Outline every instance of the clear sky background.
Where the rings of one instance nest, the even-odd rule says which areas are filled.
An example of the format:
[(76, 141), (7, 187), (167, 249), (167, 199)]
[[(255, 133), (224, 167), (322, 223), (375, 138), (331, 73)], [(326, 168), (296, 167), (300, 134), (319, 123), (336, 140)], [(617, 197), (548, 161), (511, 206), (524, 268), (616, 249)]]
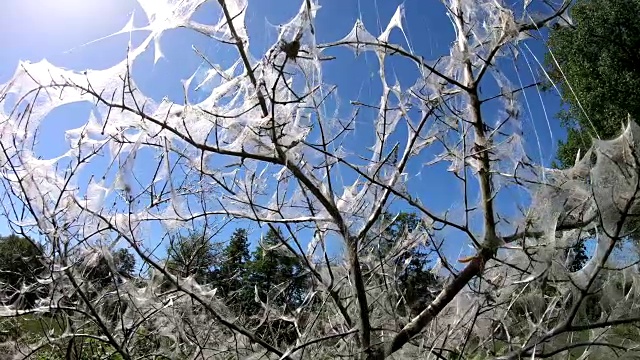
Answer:
[[(144, 13), (135, 0), (92, 1), (88, 0), (5, 0), (0, 3), (0, 84), (10, 80), (20, 60), (38, 61), (45, 58), (55, 65), (76, 70), (109, 68), (119, 62), (126, 54), (129, 35), (123, 34), (83, 46), (92, 41), (119, 31), (135, 13), (134, 23), (141, 26), (147, 24)], [(405, 29), (413, 50), (431, 61), (448, 54), (454, 32), (442, 4), (436, 0), (321, 0), (316, 25), (317, 42), (336, 41), (349, 33), (356, 19), (361, 18), (368, 30), (376, 36), (383, 30), (401, 3), (405, 6)], [(154, 64), (153, 47), (137, 59), (132, 73), (144, 94), (158, 100), (166, 96), (179, 103), (183, 96), (181, 81), (198, 71), (204, 73), (206, 66), (192, 50), (193, 45), (224, 67), (234, 63), (236, 51), (230, 46), (218, 43), (190, 30), (176, 28), (161, 37), (164, 57)], [(325, 81), (337, 85), (342, 99), (377, 103), (381, 92), (379, 83), (377, 59), (370, 53), (356, 58), (349, 50), (331, 50), (338, 60), (327, 63), (324, 69)], [(558, 111), (559, 101), (555, 94), (540, 94), (534, 89), (525, 92), (529, 106), (524, 106), (523, 127), (528, 155), (548, 166), (555, 155), (557, 140), (566, 136), (553, 116)], [(247, 21), (253, 56), (260, 57), (276, 41), (278, 32), (275, 25), (289, 20), (299, 9), (301, 0), (249, 0)], [(79, 127), (85, 122), (90, 110), (90, 104), (73, 104), (58, 109), (49, 115), (42, 125), (37, 152), (53, 157), (67, 150), (63, 131)], [(460, 190), (460, 186), (443, 173), (445, 165), (427, 169), (418, 166), (410, 169), (410, 173), (419, 175), (423, 182), (415, 182), (410, 190), (429, 200), (429, 206), (443, 211), (452, 207), (451, 194)], [(517, 64), (504, 64), (503, 69), (514, 83), (530, 84), (539, 68), (526, 48), (521, 48), (523, 54)], [(402, 60), (390, 59), (389, 66), (404, 87), (414, 84), (416, 69)], [(196, 20), (209, 23), (217, 21), (220, 16), (216, 1), (198, 10)], [(510, 193), (499, 198), (502, 208), (512, 208), (527, 201), (520, 194)], [(544, 41), (533, 40), (526, 43), (541, 61), (545, 50)], [(360, 116), (357, 129), (367, 129), (373, 123), (373, 117)], [(448, 250), (455, 257), (463, 244), (452, 242)], [(400, 32), (394, 31), (390, 41), (406, 44)], [(373, 133), (358, 130), (365, 144)], [(133, 43), (140, 43), (146, 34), (133, 34)], [(484, 97), (495, 94), (496, 89), (483, 88)], [(490, 104), (483, 109), (490, 118), (493, 109)], [(7, 234), (6, 224), (0, 224), (0, 233)], [(517, 7), (522, 7), (521, 2), (515, 2)], [(195, 100), (200, 95), (193, 93)]]

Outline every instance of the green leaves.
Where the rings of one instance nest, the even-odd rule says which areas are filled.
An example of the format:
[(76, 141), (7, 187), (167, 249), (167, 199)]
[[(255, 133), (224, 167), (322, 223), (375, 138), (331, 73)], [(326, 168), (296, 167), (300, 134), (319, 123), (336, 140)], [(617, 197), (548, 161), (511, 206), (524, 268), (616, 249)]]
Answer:
[[(416, 314), (423, 310), (432, 299), (430, 289), (437, 286), (438, 281), (432, 273), (427, 270), (430, 259), (428, 254), (423, 246), (413, 246), (404, 250), (396, 256), (394, 261), (399, 270), (397, 288), (412, 313)], [(380, 218), (384, 223), (391, 221), (380, 236), (378, 256), (384, 257), (388, 255), (394, 255), (389, 253), (393, 248), (395, 244), (402, 243), (414, 230), (427, 231), (424, 227), (420, 218), (416, 213), (401, 212), (396, 215), (386, 213)]]
[[(574, 165), (577, 153), (583, 156), (591, 146), (593, 138), (607, 139), (619, 135), (629, 114), (634, 121), (640, 120), (640, 69), (637, 64), (640, 64), (640, 0), (578, 0), (570, 12), (576, 25), (572, 27), (557, 27), (551, 30), (548, 43), (550, 50), (546, 57), (547, 70), (560, 91), (565, 109), (561, 110), (557, 116), (567, 131), (566, 141), (560, 141), (556, 160), (552, 165), (558, 168), (567, 168)], [(571, 272), (582, 268), (587, 259), (584, 242), (580, 241), (573, 249), (576, 256), (570, 267)]]
[(172, 241), (167, 251), (167, 257), (166, 266), (169, 271), (183, 277), (194, 276), (196, 280), (201, 283), (205, 283), (211, 280), (212, 271), (220, 264), (220, 252), (219, 245), (213, 242), (203, 234), (191, 233), (184, 237), (179, 237)]
[[(275, 249), (281, 244), (282, 234), (270, 229), (267, 233), (263, 240), (263, 244), (255, 250), (252, 261), (250, 265), (251, 273), (251, 282), (258, 286), (261, 298), (265, 299), (269, 293), (276, 305), (288, 307), (290, 309), (294, 308), (302, 302), (306, 289), (307, 280), (302, 267), (296, 258), (284, 255), (285, 249), (281, 252)], [(283, 291), (274, 297), (272, 288), (277, 287)]]
[(21, 236), (15, 235), (11, 235), (6, 237), (0, 237), (0, 281), (13, 287), (19, 287), (20, 282), (24, 281), (29, 282), (33, 281), (38, 273), (44, 268), (38, 258), (41, 256), (41, 249), (31, 240)]
[(37, 293), (21, 294), (22, 285), (31, 285), (36, 283), (36, 277), (44, 270), (44, 266), (40, 260), (42, 253), (42, 248), (30, 239), (14, 234), (4, 237), (0, 237), (0, 287), (3, 291), (0, 294), (0, 299), (7, 300), (12, 303), (21, 299), (16, 298), (17, 293), (27, 302), (23, 305), (30, 306), (37, 297)]
[(567, 141), (560, 141), (557, 167), (567, 168), (573, 165), (579, 148), (583, 155), (591, 144), (591, 137), (610, 138), (619, 134), (628, 114), (636, 121), (640, 118), (640, 71), (637, 66), (640, 61), (640, 0), (578, 0), (571, 11), (576, 27), (558, 27), (550, 31), (549, 42), (550, 53), (546, 57), (547, 71), (560, 90), (564, 103), (567, 107), (558, 117), (569, 131)]
[(113, 271), (117, 272), (117, 277), (132, 278), (136, 262), (133, 254), (126, 249), (122, 248), (114, 251), (111, 255), (113, 259), (113, 264), (116, 269), (111, 269), (106, 259), (102, 257), (95, 268), (91, 269), (86, 275), (88, 280), (99, 286), (99, 288), (103, 288), (112, 284), (114, 280)]

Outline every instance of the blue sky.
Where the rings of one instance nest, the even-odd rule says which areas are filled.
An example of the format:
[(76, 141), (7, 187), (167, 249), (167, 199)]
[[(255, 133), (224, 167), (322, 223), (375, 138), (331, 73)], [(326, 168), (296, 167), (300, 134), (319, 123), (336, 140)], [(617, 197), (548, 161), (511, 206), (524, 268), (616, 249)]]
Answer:
[[(135, 11), (135, 24), (144, 26), (146, 19), (138, 4), (132, 0), (89, 1), (77, 0), (48, 1), (44, 0), (6, 0), (0, 3), (0, 31), (3, 50), (0, 54), (0, 83), (6, 82), (14, 72), (19, 60), (38, 61), (45, 58), (55, 65), (77, 70), (106, 68), (119, 62), (126, 53), (129, 35), (123, 34), (84, 46), (82, 45), (120, 30)], [(401, 2), (405, 7), (405, 30), (415, 52), (430, 60), (448, 54), (454, 33), (442, 4), (436, 0), (322, 0), (316, 23), (317, 42), (337, 41), (349, 32), (357, 18), (361, 18), (369, 31), (376, 36), (383, 30)], [(175, 29), (163, 35), (162, 44), (165, 57), (155, 64), (152, 49), (138, 58), (133, 70), (135, 79), (144, 93), (158, 100), (165, 96), (179, 102), (183, 97), (181, 81), (203, 66), (202, 61), (192, 52), (192, 44), (224, 67), (235, 60), (235, 49), (184, 29)], [(325, 81), (338, 85), (342, 99), (376, 103), (381, 92), (377, 75), (377, 61), (371, 53), (356, 58), (349, 50), (337, 49), (329, 52), (340, 60), (329, 62), (324, 69)], [(540, 94), (535, 90), (525, 91), (530, 107), (524, 107), (526, 114), (523, 119), (527, 151), (536, 160), (542, 153), (543, 163), (548, 165), (554, 154), (556, 141), (565, 135), (552, 116), (558, 111), (558, 99), (552, 94)], [(247, 23), (254, 57), (259, 57), (277, 38), (276, 24), (288, 21), (299, 10), (300, 0), (249, 0)], [(90, 110), (89, 104), (74, 104), (58, 109), (43, 122), (38, 150), (43, 154), (58, 155), (66, 149), (63, 130), (75, 128), (83, 124)], [(420, 173), (423, 180), (409, 189), (428, 201), (431, 207), (442, 211), (452, 206), (452, 194), (460, 190), (460, 186), (444, 173), (445, 165), (426, 169), (417, 164), (409, 169), (415, 174)], [(504, 64), (505, 73), (517, 84), (518, 74), (524, 84), (530, 83), (533, 76), (527, 64), (527, 57), (535, 72), (538, 67), (523, 47), (517, 72), (514, 64)], [(388, 67), (404, 86), (412, 85), (416, 72), (414, 67), (401, 59), (391, 58)], [(215, 21), (220, 17), (214, 0), (211, 5), (204, 6), (196, 15), (196, 20), (203, 22)], [(515, 193), (506, 193), (499, 200), (505, 210), (526, 200)], [(543, 42), (530, 40), (529, 45), (535, 55), (541, 58), (545, 50)], [(369, 125), (365, 112), (356, 125), (366, 130)], [(463, 243), (451, 242), (450, 253), (455, 256)], [(400, 32), (394, 31), (390, 40), (405, 43)], [(480, 88), (485, 96), (494, 95), (496, 88)], [(133, 34), (133, 43), (142, 41), (144, 34)], [(363, 143), (372, 135), (360, 130)], [(489, 118), (494, 108), (489, 104), (484, 110)], [(0, 228), (0, 233), (8, 233), (4, 223)], [(549, 130), (545, 110), (551, 125)]]

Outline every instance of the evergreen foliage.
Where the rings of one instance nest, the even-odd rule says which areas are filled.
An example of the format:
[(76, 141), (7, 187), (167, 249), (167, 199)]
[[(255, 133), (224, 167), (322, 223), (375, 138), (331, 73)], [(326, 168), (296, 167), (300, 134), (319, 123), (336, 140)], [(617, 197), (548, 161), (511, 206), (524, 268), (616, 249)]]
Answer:
[(591, 144), (593, 138), (607, 139), (619, 135), (628, 115), (635, 121), (640, 120), (640, 71), (638, 67), (640, 63), (640, 0), (577, 0), (570, 12), (574, 25), (568, 26), (556, 26), (550, 31), (548, 43), (550, 50), (546, 57), (547, 71), (561, 93), (565, 108), (557, 115), (568, 132), (567, 140), (560, 141), (557, 166), (564, 168), (573, 166), (579, 149), (583, 156)]

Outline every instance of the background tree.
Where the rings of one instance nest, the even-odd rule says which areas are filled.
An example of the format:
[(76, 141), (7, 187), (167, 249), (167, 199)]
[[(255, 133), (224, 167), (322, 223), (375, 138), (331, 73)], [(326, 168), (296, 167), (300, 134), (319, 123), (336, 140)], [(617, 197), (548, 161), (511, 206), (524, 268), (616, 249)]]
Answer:
[(198, 282), (207, 283), (212, 281), (212, 275), (216, 267), (220, 265), (220, 258), (221, 252), (220, 245), (213, 242), (203, 233), (192, 232), (185, 236), (177, 236), (171, 242), (167, 250), (166, 269), (172, 273), (183, 277), (194, 276)]
[(259, 299), (264, 302), (269, 302), (271, 306), (283, 307), (288, 311), (295, 309), (302, 301), (306, 292), (307, 282), (306, 274), (302, 266), (296, 258), (290, 255), (282, 245), (284, 238), (282, 232), (269, 229), (254, 252), (249, 267), (251, 284), (257, 286)]
[(134, 273), (136, 262), (134, 255), (129, 250), (121, 247), (110, 254), (113, 263), (112, 267), (105, 256), (101, 256), (96, 266), (88, 270), (87, 274), (87, 279), (91, 281), (97, 285), (98, 289), (102, 289), (108, 286), (120, 283), (122, 278), (131, 279), (134, 277)]
[[(548, 44), (549, 50), (545, 58), (546, 67), (551, 79), (559, 91), (565, 108), (556, 115), (567, 132), (567, 140), (560, 140), (555, 167), (566, 168), (573, 166), (578, 154), (584, 155), (591, 146), (593, 138), (607, 139), (619, 135), (629, 116), (632, 121), (640, 121), (640, 69), (637, 64), (640, 63), (640, 0), (577, 0), (570, 10), (571, 25), (555, 26), (550, 30)], [(579, 270), (587, 261), (587, 253), (585, 241), (581, 240), (571, 250), (574, 260), (570, 267), (572, 271)], [(632, 237), (636, 239), (640, 238), (640, 233), (636, 229)], [(551, 90), (556, 89), (547, 83), (547, 89)], [(636, 227), (640, 225), (636, 216)]]
[(262, 336), (275, 344), (284, 343), (293, 343), (297, 337), (296, 330), (292, 323), (279, 318), (280, 315), (290, 316), (302, 303), (309, 287), (309, 277), (299, 260), (290, 253), (282, 244), (286, 240), (282, 232), (271, 227), (266, 233), (253, 253), (252, 259), (248, 266), (249, 270), (249, 285), (257, 291), (256, 296), (263, 304), (263, 311), (268, 312), (264, 315), (274, 318), (262, 322), (259, 332)]
[(251, 257), (247, 230), (242, 228), (237, 228), (233, 233), (226, 247), (223, 251), (223, 256), (219, 269), (215, 273), (215, 282), (220, 285), (220, 289), (224, 294), (227, 303), (239, 312), (246, 312), (251, 313), (251, 309), (256, 309), (257, 305), (254, 300), (254, 290), (249, 280), (251, 275), (249, 272)]
[(555, 26), (550, 31), (548, 45), (550, 50), (545, 59), (546, 67), (551, 79), (558, 88), (566, 108), (557, 115), (568, 132), (567, 139), (559, 142), (558, 159), (557, 166), (565, 168), (574, 165), (578, 150), (584, 155), (591, 145), (591, 138), (607, 139), (619, 135), (629, 115), (637, 122), (640, 117), (640, 71), (637, 64), (640, 63), (640, 0), (577, 0), (569, 12), (573, 25)]
[(37, 291), (35, 289), (27, 290), (28, 287), (37, 283), (36, 279), (45, 268), (42, 262), (43, 256), (43, 250), (41, 246), (30, 239), (19, 235), (12, 234), (7, 236), (0, 236), (0, 290), (1, 288), (0, 297), (2, 301), (20, 307), (33, 305), (37, 297)]
[[(386, 212), (379, 218), (384, 228), (378, 240), (374, 242), (379, 258), (392, 257), (393, 270), (398, 272), (397, 281), (393, 283), (404, 302), (413, 314), (419, 314), (433, 298), (438, 286), (438, 281), (436, 277), (430, 270), (433, 265), (430, 256), (431, 250), (424, 244), (415, 242), (419, 240), (418, 232), (425, 236), (428, 231), (423, 225), (420, 217), (414, 212), (400, 212), (396, 215)], [(410, 237), (414, 239), (414, 244), (406, 240)], [(404, 244), (405, 248), (394, 246), (399, 244)]]

